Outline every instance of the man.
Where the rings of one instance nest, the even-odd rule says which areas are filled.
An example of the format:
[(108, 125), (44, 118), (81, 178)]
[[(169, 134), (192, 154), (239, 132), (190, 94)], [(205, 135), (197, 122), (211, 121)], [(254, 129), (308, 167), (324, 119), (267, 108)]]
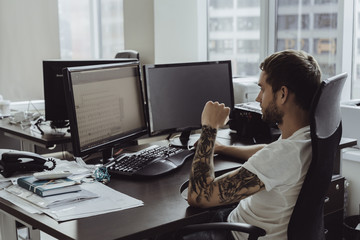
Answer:
[[(190, 205), (203, 208), (238, 203), (237, 207), (231, 211), (227, 218), (227, 222), (244, 222), (264, 228), (268, 234), (261, 239), (287, 239), (287, 227), (300, 190), (311, 161), (311, 148), (309, 111), (312, 99), (320, 84), (321, 74), (319, 66), (313, 57), (301, 51), (288, 50), (275, 53), (265, 59), (260, 65), (261, 73), (259, 81), (260, 91), (256, 99), (261, 105), (263, 121), (277, 123), (282, 134), (278, 140), (268, 145), (258, 145), (238, 147), (220, 145), (215, 141), (218, 128), (222, 127), (227, 121), (230, 109), (222, 104), (215, 102), (208, 102), (205, 106), (201, 117), (202, 133), (197, 145), (190, 176), (188, 192), (188, 201)], [(213, 158), (214, 152), (247, 160), (240, 168), (216, 178), (214, 177)], [(245, 234), (233, 231), (230, 238), (239, 239), (248, 239)]]

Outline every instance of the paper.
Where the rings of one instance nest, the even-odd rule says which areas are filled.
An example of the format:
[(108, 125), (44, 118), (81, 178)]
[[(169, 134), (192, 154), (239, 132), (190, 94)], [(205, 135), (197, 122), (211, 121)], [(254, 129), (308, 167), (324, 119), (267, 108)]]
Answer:
[[(99, 182), (88, 182), (80, 184), (82, 191), (79, 192), (94, 194), (99, 197), (80, 201), (63, 202), (63, 205), (56, 205), (53, 200), (52, 204), (48, 203), (41, 203), (40, 201), (36, 204), (31, 203), (29, 199), (25, 200), (17, 195), (4, 190), (0, 190), (0, 197), (4, 198), (19, 207), (30, 213), (37, 213), (39, 214), (44, 213), (51, 217), (57, 221), (64, 221), (103, 214), (122, 210), (135, 207), (143, 206), (143, 202), (139, 200), (117, 191)], [(68, 178), (70, 178), (80, 182), (85, 177), (92, 174), (93, 170), (97, 167), (83, 164), (80, 162), (61, 160), (56, 159), (57, 163), (55, 170), (61, 170), (70, 171), (74, 174)], [(2, 180), (9, 182), (3, 182), (3, 187), (7, 187), (11, 184), (10, 179), (14, 183), (16, 183), (16, 178)], [(54, 198), (62, 195), (55, 195)], [(23, 191), (27, 191), (25, 188)], [(46, 206), (49, 208), (44, 208)]]
[[(142, 201), (131, 197), (127, 195), (112, 189), (103, 184), (98, 182), (92, 183), (85, 183), (81, 185), (83, 192), (97, 193), (99, 197), (98, 198), (88, 199), (81, 201), (76, 201), (65, 203), (64, 202), (60, 205), (53, 202), (53, 204), (48, 206), (48, 208), (42, 208), (47, 204), (42, 202), (35, 204), (31, 203), (28, 197), (26, 201), (24, 196), (19, 196), (11, 193), (11, 191), (15, 192), (15, 187), (10, 187), (8, 191), (4, 190), (0, 191), (0, 197), (4, 198), (25, 210), (31, 213), (44, 213), (58, 221), (64, 221), (97, 215), (126, 209), (135, 207), (144, 206)], [(30, 196), (35, 198), (40, 196), (33, 194)], [(24, 191), (29, 192), (26, 189), (18, 188)]]
[(355, 230), (356, 230), (360, 231), (360, 223), (356, 226)]
[(5, 189), (7, 191), (39, 207), (44, 208), (51, 208), (57, 206), (61, 206), (69, 204), (75, 202), (77, 202), (93, 198), (99, 197), (98, 195), (88, 191), (84, 190), (83, 190), (76, 192), (69, 193), (50, 196), (45, 197), (41, 197), (36, 194), (21, 187), (17, 185), (13, 185)]
[(112, 189), (103, 184), (98, 182), (82, 184), (83, 189), (96, 193), (101, 197), (61, 207), (57, 207), (44, 210), (44, 214), (45, 213), (53, 218), (58, 221), (63, 221), (85, 217), (97, 215), (105, 213), (117, 211), (135, 207), (143, 206), (143, 202), (139, 200)]
[(0, 197), (7, 200), (13, 204), (32, 214), (40, 214), (44, 212), (38, 207), (37, 207), (29, 202), (25, 201), (27, 200), (22, 199), (15, 195), (11, 194), (11, 193), (4, 190), (1, 190), (0, 193)]

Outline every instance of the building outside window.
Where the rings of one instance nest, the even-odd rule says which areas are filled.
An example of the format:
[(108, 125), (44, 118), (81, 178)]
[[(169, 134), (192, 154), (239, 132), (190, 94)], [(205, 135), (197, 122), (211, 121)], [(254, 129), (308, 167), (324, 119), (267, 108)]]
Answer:
[(118, 0), (58, 0), (61, 55), (61, 59), (85, 59), (108, 58), (114, 58), (116, 52), (124, 49), (123, 12), (123, 0)]
[[(336, 74), (338, 33), (339, 14), (338, 13), (339, 5), (337, 0), (278, 0), (276, 8), (276, 17), (274, 50), (279, 51), (287, 49), (294, 49), (306, 51), (314, 56), (318, 61), (322, 69), (325, 78)], [(220, 7), (222, 0), (210, 0), (208, 11), (209, 18), (208, 47), (208, 57), (210, 60), (223, 59), (231, 59), (233, 62), (233, 74), (239, 76), (255, 76), (259, 74), (259, 68), (261, 52), (260, 30), (261, 20), (260, 11), (261, 6), (260, 1), (246, 0), (239, 0), (231, 2), (227, 1), (227, 4)], [(212, 42), (220, 42), (225, 40), (229, 43), (226, 48), (221, 48)], [(212, 26), (216, 22), (221, 22), (221, 28)], [(220, 20), (227, 18), (226, 22)]]
[(259, 72), (260, 50), (260, 0), (208, 0), (208, 60), (216, 60), (227, 59), (232, 60), (232, 70), (234, 75), (243, 77), (246, 76), (256, 76)]
[(277, 11), (276, 46), (276, 51), (287, 49), (293, 49), (302, 50), (307, 52), (314, 56), (317, 60), (323, 72), (323, 78), (325, 78), (336, 75), (337, 47), (338, 21), (338, 1), (312, 0), (303, 1), (299, 0), (286, 0), (278, 2)]

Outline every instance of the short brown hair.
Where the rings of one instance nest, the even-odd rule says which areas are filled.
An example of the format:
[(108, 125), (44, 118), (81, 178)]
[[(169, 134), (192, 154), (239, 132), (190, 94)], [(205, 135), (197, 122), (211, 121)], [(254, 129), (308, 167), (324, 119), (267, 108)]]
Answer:
[(312, 99), (321, 81), (321, 70), (316, 60), (309, 54), (303, 51), (291, 50), (285, 50), (283, 51), (277, 52), (267, 57), (260, 65), (260, 69), (267, 74), (266, 82), (271, 85), (274, 93), (276, 93), (282, 86), (286, 86), (289, 90), (295, 94), (295, 103), (305, 110), (309, 110)]

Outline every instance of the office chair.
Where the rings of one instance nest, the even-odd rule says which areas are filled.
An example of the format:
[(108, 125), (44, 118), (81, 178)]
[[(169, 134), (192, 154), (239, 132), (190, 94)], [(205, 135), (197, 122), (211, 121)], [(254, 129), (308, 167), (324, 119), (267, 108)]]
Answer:
[(305, 179), (296, 204), (289, 223), (288, 230), (288, 240), (304, 239), (313, 240), (321, 240), (325, 239), (324, 219), (323, 212), (326, 195), (330, 185), (332, 176), (334, 163), (342, 133), (340, 101), (342, 90), (347, 77), (347, 73), (343, 73), (323, 81), (319, 89), (314, 98), (311, 110), (311, 121), (310, 125), (311, 129), (312, 149), (312, 161)]
[(139, 60), (140, 60), (139, 56), (139, 52), (138, 52), (134, 50), (123, 50), (125, 51), (121, 51), (117, 53), (116, 52), (115, 58), (135, 58)]
[[(310, 113), (311, 123), (310, 121), (312, 152), (312, 160), (289, 222), (288, 229), (288, 240), (325, 240), (324, 217), (323, 213), (326, 194), (330, 185), (332, 177), (334, 163), (342, 133), (340, 105), (340, 99), (343, 87), (347, 77), (347, 73), (343, 73), (323, 81), (320, 86), (315, 95), (311, 106)], [(221, 223), (206, 223), (190, 225), (184, 227), (178, 231), (177, 236), (180, 240), (183, 235), (194, 232), (208, 230), (224, 230), (239, 231), (249, 233), (249, 240), (256, 239), (266, 234), (263, 229), (242, 223), (240, 224), (223, 222)]]

